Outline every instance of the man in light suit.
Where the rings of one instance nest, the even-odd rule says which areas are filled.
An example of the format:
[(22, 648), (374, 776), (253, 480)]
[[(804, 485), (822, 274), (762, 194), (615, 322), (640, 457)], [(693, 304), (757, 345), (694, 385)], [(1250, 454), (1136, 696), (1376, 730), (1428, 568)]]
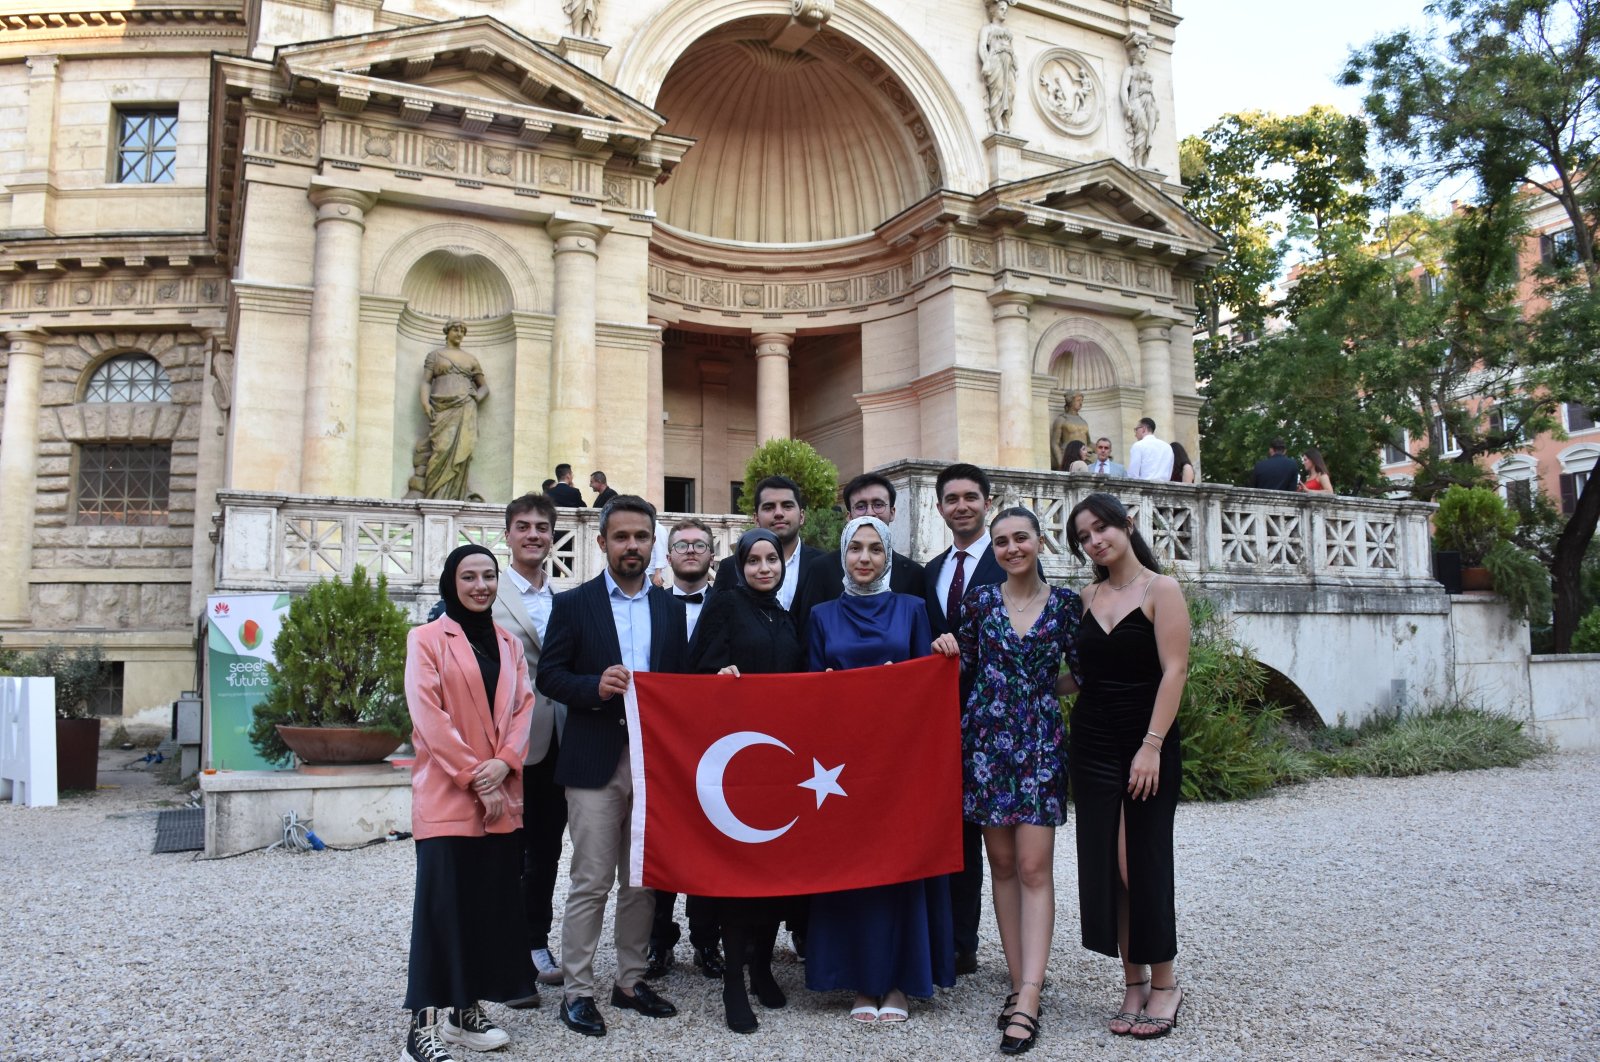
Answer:
[[(562, 973), (548, 946), (553, 917), (553, 898), (567, 818), (565, 790), (553, 780), (567, 708), (536, 692), (523, 777), (523, 822), (524, 862), (522, 886), (532, 957), (540, 983), (560, 984)], [(517, 637), (526, 658), (530, 679), (536, 674), (555, 595), (544, 567), (552, 545), (557, 516), (556, 505), (545, 495), (526, 494), (510, 502), (506, 509), (506, 540), (512, 560), (499, 584), (493, 610), (494, 622)], [(538, 1006), (538, 993), (525, 999), (508, 1002), (518, 1008)]]
[(1096, 440), (1094, 445), (1095, 459), (1089, 463), (1089, 471), (1094, 474), (1121, 477), (1126, 475), (1125, 467), (1121, 464), (1110, 459), (1113, 451), (1111, 439), (1103, 436)]
[(642, 498), (621, 494), (601, 512), (598, 543), (607, 565), (600, 575), (556, 597), (536, 681), (537, 690), (569, 708), (554, 780), (567, 789), (569, 831), (572, 843), (569, 890), (563, 918), (561, 963), (564, 980), (563, 1024), (584, 1035), (605, 1036), (607, 1029), (595, 1000), (593, 963), (612, 886), (618, 887), (614, 925), (617, 971), (609, 1003), (651, 1018), (671, 1017), (677, 1009), (645, 984), (646, 954), (655, 901), (649, 889), (629, 885), (632, 788), (624, 698), (635, 671), (682, 673), (688, 664), (685, 608), (668, 591), (650, 585), (645, 574), (654, 543), (656, 510)]
[[(956, 631), (960, 621), (959, 604), (975, 587), (1003, 583), (1006, 575), (994, 557), (986, 521), (993, 491), (987, 475), (975, 465), (960, 463), (945, 468), (936, 479), (936, 505), (954, 539), (951, 548), (929, 559), (924, 570), (926, 589), (925, 600), (934, 637)], [(963, 871), (950, 877), (957, 974), (975, 974), (983, 879), (981, 826), (963, 821)], [(963, 707), (971, 690), (974, 677), (963, 672), (958, 693)]]

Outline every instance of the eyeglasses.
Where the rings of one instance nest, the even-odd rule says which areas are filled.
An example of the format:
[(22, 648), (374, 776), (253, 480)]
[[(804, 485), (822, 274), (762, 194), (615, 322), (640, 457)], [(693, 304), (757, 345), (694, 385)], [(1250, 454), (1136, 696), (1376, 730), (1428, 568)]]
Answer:
[(700, 541), (679, 541), (672, 544), (669, 548), (671, 553), (682, 555), (708, 553), (711, 549), (710, 544)]
[(859, 500), (851, 506), (851, 511), (858, 514), (873, 513), (884, 513), (890, 510), (891, 506), (888, 501), (881, 499)]

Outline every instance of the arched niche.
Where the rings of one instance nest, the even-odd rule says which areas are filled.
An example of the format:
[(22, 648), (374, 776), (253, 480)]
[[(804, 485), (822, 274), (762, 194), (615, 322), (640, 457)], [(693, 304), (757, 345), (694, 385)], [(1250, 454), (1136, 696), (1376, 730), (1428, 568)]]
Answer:
[[(396, 240), (382, 254), (373, 273), (370, 290), (375, 294), (405, 298), (408, 281), (419, 291), (437, 286), (450, 272), (482, 293), (487, 287), (501, 288), (512, 304), (506, 310), (550, 312), (534, 274), (524, 256), (528, 247), (519, 248), (490, 230), (467, 222), (452, 221), (419, 227)], [(490, 277), (483, 267), (491, 269), (498, 276)], [(435, 255), (443, 250), (447, 256)]]
[(1102, 323), (1085, 315), (1060, 318), (1045, 329), (1034, 349), (1034, 373), (1052, 378), (1055, 390), (1083, 392), (1082, 417), (1088, 422), (1092, 440), (1103, 435), (1113, 440), (1115, 460), (1125, 464), (1130, 441), (1123, 436), (1130, 411), (1138, 410), (1143, 394), (1131, 359), (1119, 338)]

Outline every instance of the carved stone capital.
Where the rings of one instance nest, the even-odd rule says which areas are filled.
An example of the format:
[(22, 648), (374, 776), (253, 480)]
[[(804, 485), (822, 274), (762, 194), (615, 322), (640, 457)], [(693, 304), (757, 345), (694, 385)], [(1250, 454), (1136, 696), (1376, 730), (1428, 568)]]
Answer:
[(341, 221), (364, 227), (365, 213), (375, 205), (378, 199), (376, 192), (341, 186), (314, 184), (307, 193), (312, 204), (317, 207), (317, 225), (327, 221)]
[(780, 357), (787, 360), (790, 356), (795, 336), (787, 333), (762, 333), (754, 336), (756, 358), (773, 357)]
[(991, 293), (988, 297), (992, 307), (993, 319), (997, 321), (1009, 318), (1018, 318), (1026, 320), (1030, 314), (1030, 306), (1033, 301), (1033, 297), (1025, 293), (1002, 291)]
[(610, 226), (592, 221), (555, 216), (547, 223), (546, 229), (555, 243), (554, 254), (581, 253), (597, 257), (599, 244), (609, 230)]
[(7, 357), (24, 356), (42, 358), (47, 338), (46, 332), (35, 330), (6, 331), (5, 336), (8, 346)]

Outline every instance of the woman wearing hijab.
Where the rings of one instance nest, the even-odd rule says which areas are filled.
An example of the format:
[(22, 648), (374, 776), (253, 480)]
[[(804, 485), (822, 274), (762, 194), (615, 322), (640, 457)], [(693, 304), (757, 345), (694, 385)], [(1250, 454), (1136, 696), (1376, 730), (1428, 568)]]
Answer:
[[(935, 986), (954, 985), (954, 944), (947, 876), (815, 896), (812, 900), (806, 962), (806, 985), (814, 990), (852, 989), (857, 993), (850, 1017), (859, 1022), (893, 1023), (908, 1020), (907, 996), (932, 997)], [(808, 623), (809, 666), (812, 671), (839, 670), (893, 663), (930, 655), (931, 629), (923, 599), (890, 592), (890, 532), (885, 522), (869, 515), (849, 521), (840, 537), (844, 574), (844, 596), (813, 608)]]
[[(755, 529), (744, 533), (735, 550), (736, 586), (710, 596), (698, 621), (688, 669), (695, 673), (728, 675), (793, 673), (805, 670), (805, 658), (791, 618), (777, 597), (785, 571), (780, 542), (771, 530)], [(772, 974), (771, 959), (780, 923), (787, 915), (793, 897), (723, 898), (716, 901), (725, 950), (723, 998), (726, 1024), (734, 1032), (751, 1033), (759, 1027), (746, 990), (744, 968), (749, 966), (749, 986), (763, 1006), (770, 1009), (785, 1006), (786, 997)]]
[(490, 619), (499, 577), (495, 555), (480, 545), (464, 545), (450, 554), (439, 579), (445, 614), (409, 632), (405, 681), (415, 752), (412, 823), (417, 865), (406, 1005), (413, 1015), (402, 1059), (414, 1062), (449, 1062), (449, 1042), (482, 1052), (506, 1045), (510, 1036), (490, 1022), (480, 1001), (502, 1002), (534, 995), (535, 972), (527, 949), (521, 894), (521, 774), (534, 698), (521, 645)]

